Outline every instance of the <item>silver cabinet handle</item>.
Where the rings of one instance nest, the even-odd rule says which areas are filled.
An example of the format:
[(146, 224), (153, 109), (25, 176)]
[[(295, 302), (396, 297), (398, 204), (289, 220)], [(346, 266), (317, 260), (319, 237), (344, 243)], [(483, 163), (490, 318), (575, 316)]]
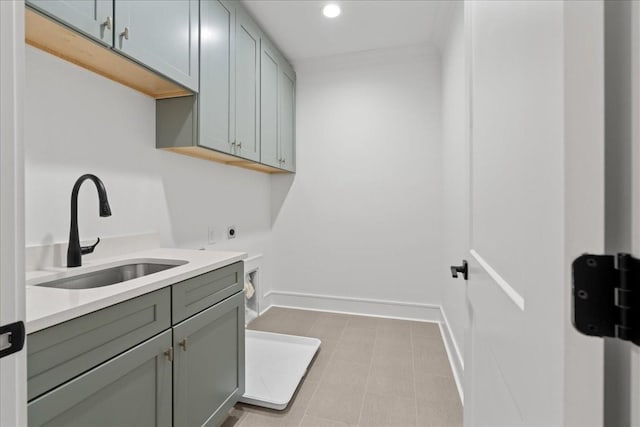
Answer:
[(120, 37), (124, 37), (125, 40), (128, 40), (129, 38), (129, 32), (128, 27), (124, 27), (124, 31), (120, 33)]
[(237, 145), (239, 149), (240, 148), (241, 150), (242, 146), (242, 142), (240, 140)]
[(187, 338), (185, 338), (179, 342), (179, 346), (183, 348), (183, 351), (186, 351), (187, 349)]
[(102, 26), (106, 27), (109, 30), (113, 29), (112, 28), (112, 18), (111, 16), (107, 16), (106, 20), (102, 24)]
[(164, 354), (167, 358), (169, 362), (173, 362), (174, 358), (174, 349), (171, 345), (168, 350), (165, 351)]

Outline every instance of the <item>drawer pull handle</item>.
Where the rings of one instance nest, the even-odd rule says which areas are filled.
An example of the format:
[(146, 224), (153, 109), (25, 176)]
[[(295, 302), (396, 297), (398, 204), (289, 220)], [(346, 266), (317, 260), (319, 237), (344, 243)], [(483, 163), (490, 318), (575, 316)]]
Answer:
[(185, 338), (179, 342), (180, 347), (184, 348), (183, 349), (183, 351), (186, 351), (187, 349), (187, 338)]
[(168, 350), (165, 351), (164, 354), (167, 358), (169, 362), (173, 362), (174, 358), (174, 349), (171, 345)]

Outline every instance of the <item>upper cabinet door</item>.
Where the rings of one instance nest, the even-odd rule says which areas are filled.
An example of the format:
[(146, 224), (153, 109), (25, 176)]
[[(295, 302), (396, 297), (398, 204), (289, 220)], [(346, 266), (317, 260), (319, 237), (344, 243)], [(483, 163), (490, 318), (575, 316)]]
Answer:
[(173, 80), (196, 92), (198, 91), (198, 74), (199, 4), (198, 0), (115, 0), (115, 34), (114, 47), (121, 52)]
[(234, 52), (235, 24), (234, 8), (230, 3), (213, 0), (202, 0), (200, 4), (200, 79), (199, 102), (199, 145), (221, 151), (233, 154), (233, 148), (232, 144), (235, 140), (235, 117), (234, 113), (235, 95), (235, 63), (232, 52)]
[(260, 161), (259, 116), (259, 89), (260, 33), (254, 23), (239, 7), (236, 12), (236, 135), (237, 155), (255, 161)]
[(296, 79), (294, 71), (286, 64), (282, 63), (280, 69), (279, 79), (280, 125), (280, 163), (279, 167), (288, 171), (295, 172), (295, 85)]
[(279, 59), (272, 46), (263, 38), (261, 41), (260, 100), (261, 104), (260, 113), (260, 145), (261, 155), (260, 159), (261, 163), (276, 167), (281, 167), (279, 153), (278, 143), (279, 139), (278, 112), (278, 92), (279, 70)]
[(60, 0), (56, 1), (46, 0), (27, 0), (27, 4), (35, 8), (94, 39), (109, 46), (113, 45), (113, 0)]

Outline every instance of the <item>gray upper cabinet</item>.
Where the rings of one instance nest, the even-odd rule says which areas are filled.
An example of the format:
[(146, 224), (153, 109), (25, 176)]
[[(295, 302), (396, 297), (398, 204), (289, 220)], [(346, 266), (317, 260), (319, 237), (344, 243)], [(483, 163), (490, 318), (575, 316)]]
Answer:
[(260, 123), (261, 145), (261, 163), (290, 171), (295, 171), (295, 74), (292, 68), (274, 48), (269, 41), (264, 38), (261, 41), (261, 118)]
[(280, 69), (279, 80), (279, 108), (280, 141), (280, 167), (291, 172), (295, 172), (295, 90), (296, 78), (292, 68), (285, 63), (283, 63)]
[(261, 41), (261, 68), (260, 72), (261, 84), (261, 113), (260, 124), (261, 146), (261, 162), (274, 167), (280, 167), (279, 156), (278, 95), (279, 73), (279, 68), (280, 60), (275, 50), (269, 42), (264, 37)]
[(130, 57), (196, 92), (198, 89), (198, 74), (199, 4), (198, 0), (115, 0), (115, 48)]
[(106, 45), (111, 46), (113, 42), (113, 0), (27, 0), (27, 4), (35, 9), (55, 18), (59, 21), (88, 36)]
[(260, 51), (260, 32), (251, 19), (239, 6), (236, 11), (236, 36), (235, 41), (236, 53), (236, 142), (238, 149), (236, 154), (244, 158), (256, 161), (260, 161), (259, 116), (259, 107), (260, 81), (259, 77)]
[(174, 369), (174, 425), (184, 427), (217, 426), (226, 418), (230, 409), (244, 392), (244, 294), (239, 292), (216, 305), (188, 319), (174, 327), (174, 346), (175, 350)]
[(232, 4), (213, 0), (201, 0), (200, 5), (200, 94), (198, 98), (199, 106), (199, 145), (232, 154), (235, 147), (235, 66), (234, 54), (235, 26), (235, 12)]
[(264, 172), (277, 173), (295, 170), (295, 72), (274, 45), (270, 43), (239, 2), (211, 0), (200, 0), (200, 83), (198, 95), (193, 97), (156, 100), (156, 147), (191, 156), (235, 165)]
[(172, 425), (172, 365), (165, 353), (171, 346), (171, 331), (168, 330), (46, 394), (28, 404), (28, 425), (34, 427), (42, 426), (79, 427), (93, 426), (168, 427)]

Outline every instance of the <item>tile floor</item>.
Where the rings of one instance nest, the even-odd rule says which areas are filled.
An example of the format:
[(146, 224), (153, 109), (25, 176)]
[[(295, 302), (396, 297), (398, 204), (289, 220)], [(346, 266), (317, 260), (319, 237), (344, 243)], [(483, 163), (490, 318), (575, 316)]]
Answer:
[(280, 308), (273, 308), (249, 325), (250, 329), (321, 338), (321, 347), (286, 411), (275, 411), (238, 403), (222, 427), (315, 426), (384, 426), (388, 427), (421, 426), (462, 426), (462, 408), (439, 329), (437, 324)]

